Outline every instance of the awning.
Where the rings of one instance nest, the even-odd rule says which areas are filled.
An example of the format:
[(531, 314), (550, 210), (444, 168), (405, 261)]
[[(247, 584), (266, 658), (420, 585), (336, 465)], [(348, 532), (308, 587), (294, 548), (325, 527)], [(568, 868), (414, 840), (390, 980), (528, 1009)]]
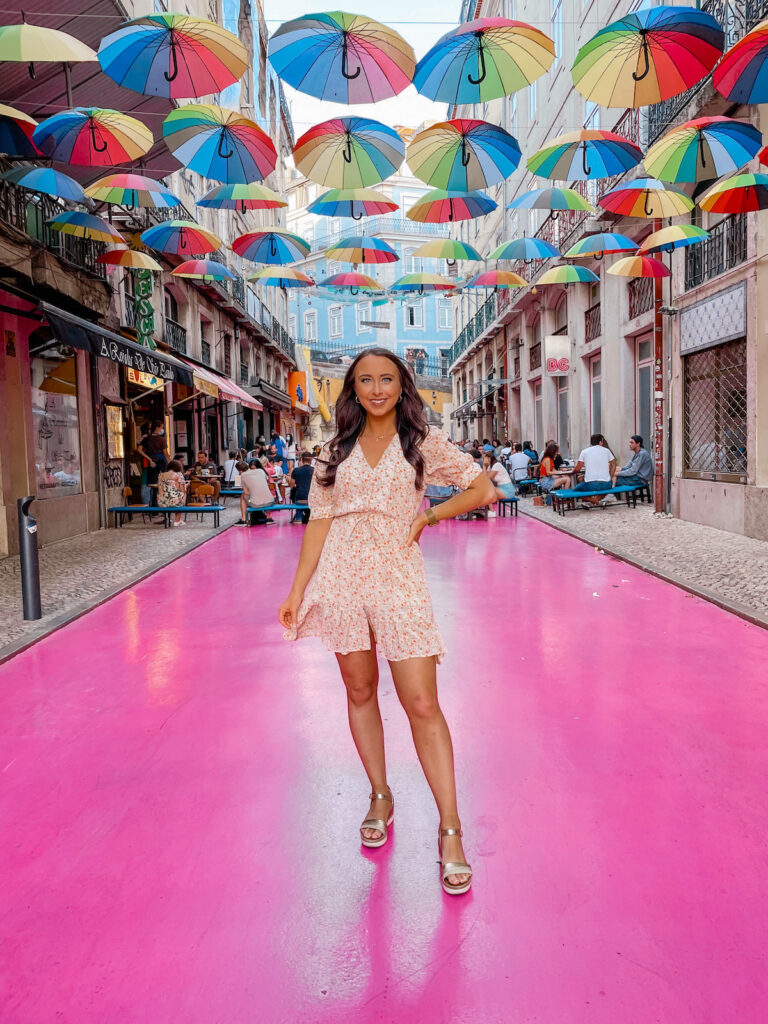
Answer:
[(502, 382), (490, 388), (486, 391), (464, 403), (451, 412), (451, 418), (455, 418), (471, 407), (478, 404), (494, 394), (504, 386)]
[(55, 335), (57, 341), (134, 369), (142, 373), (147, 373), (167, 381), (174, 381), (189, 386), (193, 385), (192, 374), (187, 366), (176, 358), (144, 347), (96, 324), (46, 303), (40, 303), (40, 308)]
[(246, 407), (259, 411), (263, 410), (263, 406), (234, 382), (222, 375), (188, 360), (182, 360), (191, 369), (196, 389), (214, 397), (220, 396), (226, 400), (233, 401)]
[(258, 382), (251, 385), (249, 390), (251, 394), (256, 396), (269, 404), (290, 410), (291, 406), (290, 396), (285, 392), (260, 378), (253, 378)]

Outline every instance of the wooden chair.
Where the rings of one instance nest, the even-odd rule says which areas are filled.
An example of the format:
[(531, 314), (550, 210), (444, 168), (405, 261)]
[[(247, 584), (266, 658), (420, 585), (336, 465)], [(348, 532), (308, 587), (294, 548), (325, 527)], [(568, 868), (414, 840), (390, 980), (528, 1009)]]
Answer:
[[(197, 505), (211, 505), (213, 500), (214, 489), (211, 485), (201, 484), (197, 484), (191, 492), (186, 503), (190, 506)], [(199, 520), (202, 521), (202, 516), (198, 516)], [(186, 521), (187, 515), (184, 516)]]
[[(124, 505), (136, 508), (136, 511), (141, 513), (143, 521), (147, 523), (147, 513), (142, 510), (147, 508), (147, 506), (142, 504), (137, 505), (131, 501), (132, 497), (132, 489), (129, 485), (122, 488), (123, 501)], [(132, 514), (129, 514), (129, 521), (132, 521)]]

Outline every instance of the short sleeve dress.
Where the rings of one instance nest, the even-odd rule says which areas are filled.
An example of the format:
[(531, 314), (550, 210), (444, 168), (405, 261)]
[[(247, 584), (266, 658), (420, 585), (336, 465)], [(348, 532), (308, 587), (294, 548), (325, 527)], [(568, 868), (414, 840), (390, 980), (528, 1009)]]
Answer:
[(465, 490), (482, 469), (473, 458), (453, 445), (443, 431), (432, 428), (421, 446), (426, 471), (421, 489), (415, 488), (415, 470), (405, 458), (396, 434), (373, 469), (368, 463), (358, 443), (338, 469), (334, 487), (322, 488), (318, 479), (327, 450), (320, 457), (309, 495), (311, 519), (333, 518), (315, 573), (308, 585), (294, 626), (284, 633), (287, 640), (317, 635), (331, 652), (342, 653), (370, 649), (371, 631), (380, 653), (389, 661), (434, 655), (440, 663), (446, 650), (434, 619), (420, 545), (405, 547), (410, 525), (418, 511), (427, 485), (453, 486)]

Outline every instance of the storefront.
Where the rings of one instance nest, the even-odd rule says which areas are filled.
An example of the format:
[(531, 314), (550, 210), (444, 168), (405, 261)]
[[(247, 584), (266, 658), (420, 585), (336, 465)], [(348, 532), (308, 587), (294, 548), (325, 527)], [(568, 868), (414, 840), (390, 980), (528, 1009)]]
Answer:
[(290, 396), (280, 388), (269, 383), (260, 377), (253, 377), (251, 384), (248, 388), (248, 393), (262, 405), (263, 411), (254, 439), (261, 435), (268, 439), (272, 430), (282, 434), (291, 433), (296, 437), (296, 426), (292, 413), (292, 404)]
[(246, 433), (245, 417), (263, 412), (263, 405), (232, 380), (207, 367), (185, 358), (184, 362), (192, 372), (196, 424), (200, 443), (198, 447), (207, 451), (216, 462), (222, 463), (229, 451), (244, 447), (243, 439)]

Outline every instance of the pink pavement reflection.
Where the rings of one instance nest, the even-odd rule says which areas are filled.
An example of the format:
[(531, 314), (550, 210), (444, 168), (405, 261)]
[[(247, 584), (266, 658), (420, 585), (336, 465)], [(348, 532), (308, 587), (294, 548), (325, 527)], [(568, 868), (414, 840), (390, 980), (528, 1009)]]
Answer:
[(439, 673), (443, 704), (454, 731), (467, 851), (475, 869), (475, 888), (467, 898), (444, 897), (438, 883), (435, 812), (389, 678), (381, 684), (397, 819), (387, 848), (361, 853), (356, 837), (368, 790), (346, 730), (344, 702), (333, 659), (314, 640), (286, 646), (273, 613), (288, 584), (302, 535), (299, 526), (229, 531), (0, 668), (0, 879), (0, 1020), (5, 1024), (248, 1024), (252, 1022), (537, 1024), (756, 1024), (766, 1019), (768, 933), (764, 883), (768, 633), (525, 517), (473, 524), (446, 523), (423, 540), (438, 614), (451, 650)]

